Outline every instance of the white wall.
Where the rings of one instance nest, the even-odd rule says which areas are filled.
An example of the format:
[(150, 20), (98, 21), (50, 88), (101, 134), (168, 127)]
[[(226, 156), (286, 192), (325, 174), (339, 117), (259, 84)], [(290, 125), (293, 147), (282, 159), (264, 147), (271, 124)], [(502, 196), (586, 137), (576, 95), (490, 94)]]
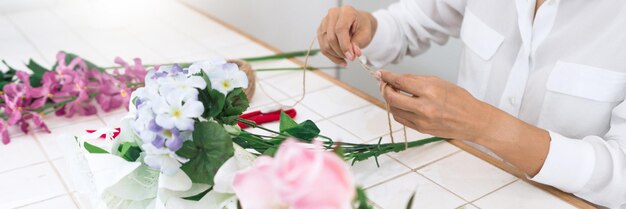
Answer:
[[(384, 8), (397, 0), (381, 0), (373, 1), (351, 0), (318, 0), (314, 1), (308, 0), (182, 0), (195, 6), (276, 47), (283, 51), (304, 50), (315, 35), (319, 22), (326, 14), (328, 9), (340, 5), (352, 5), (357, 8), (368, 11), (373, 11), (380, 8)], [(396, 65), (390, 65), (385, 68), (396, 72), (438, 76), (450, 81), (456, 81), (457, 72), (461, 46), (461, 42), (456, 39), (452, 39), (444, 46), (433, 45), (429, 51), (415, 58), (408, 57), (402, 62)], [(342, 69), (339, 73), (331, 72), (345, 82), (362, 90), (373, 96), (379, 97), (377, 84), (367, 73), (360, 69), (359, 63), (352, 63), (348, 69)], [(320, 56), (312, 61), (315, 66), (328, 66), (332, 64)]]

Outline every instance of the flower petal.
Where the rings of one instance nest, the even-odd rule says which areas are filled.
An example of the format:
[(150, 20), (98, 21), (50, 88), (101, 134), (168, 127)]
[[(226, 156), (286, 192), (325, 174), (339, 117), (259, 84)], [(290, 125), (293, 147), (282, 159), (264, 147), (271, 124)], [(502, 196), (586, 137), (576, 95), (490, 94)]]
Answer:
[(198, 101), (188, 101), (183, 105), (182, 110), (182, 114), (184, 117), (191, 118), (196, 118), (201, 116), (204, 111), (204, 107), (202, 103)]
[(175, 124), (175, 119), (169, 115), (161, 114), (160, 114), (156, 116), (155, 121), (158, 125), (166, 129), (169, 129), (174, 128)]
[(179, 118), (179, 119), (174, 121), (175, 123), (175, 127), (179, 129), (180, 130), (193, 130), (194, 126), (194, 120), (190, 118)]

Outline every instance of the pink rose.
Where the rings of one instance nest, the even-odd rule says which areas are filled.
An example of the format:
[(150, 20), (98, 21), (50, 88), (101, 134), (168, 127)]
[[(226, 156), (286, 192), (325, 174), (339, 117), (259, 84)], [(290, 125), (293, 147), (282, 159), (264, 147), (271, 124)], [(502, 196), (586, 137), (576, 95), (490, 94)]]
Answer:
[(348, 167), (343, 160), (333, 153), (324, 151), (319, 144), (312, 145), (297, 142), (296, 140), (289, 139), (282, 143), (274, 158), (262, 156), (257, 159), (252, 167), (237, 173), (233, 182), (233, 187), (244, 209), (352, 209), (352, 204), (355, 194), (355, 186)]

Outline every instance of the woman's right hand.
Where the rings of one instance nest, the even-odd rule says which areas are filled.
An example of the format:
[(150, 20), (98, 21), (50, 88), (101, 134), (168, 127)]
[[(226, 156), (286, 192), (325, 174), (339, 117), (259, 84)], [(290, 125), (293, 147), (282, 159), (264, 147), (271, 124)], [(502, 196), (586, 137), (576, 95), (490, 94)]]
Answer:
[(320, 46), (321, 52), (333, 62), (343, 66), (347, 66), (346, 60), (352, 61), (357, 57), (361, 56), (361, 49), (367, 46), (371, 41), (375, 33), (377, 26), (377, 20), (369, 13), (364, 11), (360, 11), (350, 6), (342, 6), (344, 7), (330, 8), (327, 15), (322, 21), (317, 31), (317, 36)]

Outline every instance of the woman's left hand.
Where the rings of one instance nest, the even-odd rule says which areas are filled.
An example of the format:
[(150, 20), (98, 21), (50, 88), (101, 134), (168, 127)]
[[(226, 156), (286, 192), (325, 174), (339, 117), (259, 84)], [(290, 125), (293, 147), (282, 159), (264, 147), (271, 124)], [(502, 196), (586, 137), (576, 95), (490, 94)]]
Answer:
[(473, 97), (469, 92), (462, 88), (439, 78), (430, 76), (402, 75), (384, 71), (378, 71), (377, 75), (381, 81), (381, 89), (385, 98), (396, 121), (401, 123), (420, 132), (442, 137), (467, 140), (481, 145), (493, 151), (505, 160), (516, 166), (529, 175), (533, 176), (538, 173), (546, 158), (550, 142), (550, 136), (547, 131), (527, 123), (519, 119)]
[(484, 137), (485, 132), (488, 128), (495, 108), (474, 98), (469, 92), (462, 88), (437, 77), (427, 76), (421, 76), (406, 74), (397, 74), (387, 71), (382, 70), (377, 72), (381, 80), (381, 91), (390, 108), (395, 120), (420, 132), (442, 137), (472, 140)]

